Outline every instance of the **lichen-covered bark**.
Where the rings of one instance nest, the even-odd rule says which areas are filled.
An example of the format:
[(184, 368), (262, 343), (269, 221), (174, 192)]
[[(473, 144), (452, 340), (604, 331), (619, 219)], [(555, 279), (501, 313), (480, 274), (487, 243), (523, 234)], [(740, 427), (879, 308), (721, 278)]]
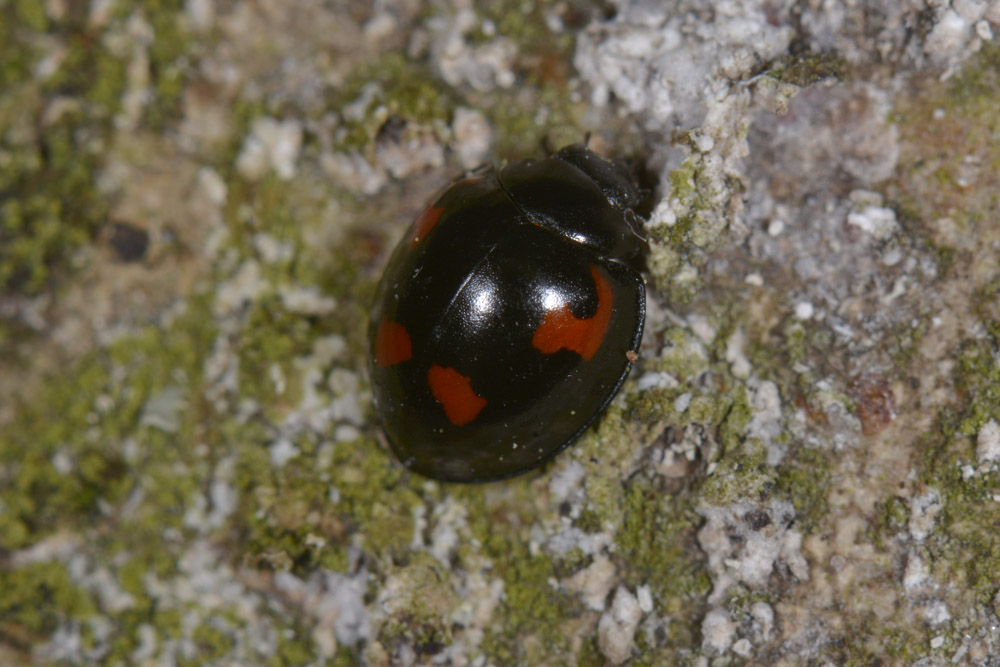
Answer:
[[(825, 3), (781, 2), (577, 3), (348, 3), (145, 0), (82, 3), (0, 0), (0, 664), (477, 664), (996, 663), (1000, 606), (1000, 176), (1000, 4), (986, 1)], [(373, 423), (365, 361), (367, 309), (387, 253), (426, 198), (455, 175), (484, 161), (517, 159), (588, 137), (594, 150), (630, 159), (650, 187), (648, 320), (639, 362), (619, 397), (581, 440), (542, 469), (505, 482), (474, 486), (440, 484), (409, 473), (392, 459)]]

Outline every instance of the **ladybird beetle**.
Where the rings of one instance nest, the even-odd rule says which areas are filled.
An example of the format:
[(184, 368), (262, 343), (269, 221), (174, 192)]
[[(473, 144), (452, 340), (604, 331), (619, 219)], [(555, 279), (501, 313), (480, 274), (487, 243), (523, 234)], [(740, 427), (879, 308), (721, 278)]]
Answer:
[(482, 482), (514, 476), (540, 465), (575, 440), (611, 401), (630, 370), (641, 339), (645, 313), (645, 289), (639, 266), (646, 245), (633, 207), (638, 201), (637, 187), (625, 168), (575, 144), (544, 159), (511, 164), (499, 170), (484, 167), (451, 184), (418, 217), (394, 251), (377, 290), (370, 323), (370, 371), (377, 413), (393, 451), (405, 466), (425, 476), (449, 481)]

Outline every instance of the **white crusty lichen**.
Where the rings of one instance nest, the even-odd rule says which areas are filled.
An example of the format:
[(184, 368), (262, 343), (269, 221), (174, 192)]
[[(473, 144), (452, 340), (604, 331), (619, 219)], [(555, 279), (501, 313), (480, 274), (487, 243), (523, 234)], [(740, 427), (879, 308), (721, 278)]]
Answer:
[(634, 641), (634, 635), (642, 616), (642, 611), (636, 597), (626, 587), (622, 586), (617, 589), (610, 610), (603, 614), (598, 624), (597, 630), (599, 647), (603, 655), (613, 664), (621, 664), (630, 656)]
[[(661, 198), (646, 223), (651, 239), (648, 265), (661, 286), (669, 286), (679, 295), (692, 295), (698, 288), (699, 253), (712, 251), (723, 239), (727, 230), (746, 233), (740, 215), (748, 132), (757, 106), (780, 110), (798, 88), (757, 74), (762, 63), (772, 62), (784, 53), (793, 35), (791, 23), (775, 19), (772, 6), (764, 2), (726, 3), (712, 5), (713, 22), (710, 29), (697, 18), (706, 3), (688, 2), (669, 13), (641, 3), (626, 4), (612, 21), (593, 25), (579, 37), (574, 63), (592, 90), (592, 101), (599, 106), (608, 103), (612, 93), (652, 131), (680, 134), (680, 141), (658, 147), (650, 163), (660, 170)], [(688, 243), (698, 250), (689, 257)]]
[(769, 61), (784, 53), (794, 34), (790, 23), (776, 22), (768, 14), (771, 2), (714, 3), (712, 25), (703, 24), (696, 11), (709, 3), (683, 2), (669, 13), (653, 3), (625, 3), (613, 21), (593, 25), (579, 36), (574, 62), (581, 76), (592, 88), (592, 101), (598, 105), (607, 104), (612, 93), (629, 111), (647, 117), (651, 125), (659, 129), (687, 128), (702, 125), (712, 104), (731, 81), (740, 79), (760, 63)]
[(1000, 461), (1000, 425), (996, 420), (991, 419), (981, 427), (977, 435), (977, 446), (976, 450), (977, 458), (980, 463), (994, 463)]
[(742, 584), (752, 589), (765, 589), (772, 572), (779, 567), (783, 568), (797, 580), (802, 581), (809, 579), (809, 566), (801, 551), (802, 535), (794, 526), (795, 510), (789, 502), (773, 499), (765, 503), (758, 503), (742, 500), (721, 506), (702, 505), (697, 512), (705, 518), (705, 523), (698, 533), (698, 541), (708, 558), (708, 568), (714, 578), (714, 588), (708, 600), (715, 602), (724, 602), (730, 586)]
[(733, 644), (736, 633), (736, 626), (730, 618), (728, 613), (725, 609), (717, 607), (713, 609), (706, 614), (701, 626), (702, 634), (702, 650), (711, 655), (720, 655), (728, 651)]

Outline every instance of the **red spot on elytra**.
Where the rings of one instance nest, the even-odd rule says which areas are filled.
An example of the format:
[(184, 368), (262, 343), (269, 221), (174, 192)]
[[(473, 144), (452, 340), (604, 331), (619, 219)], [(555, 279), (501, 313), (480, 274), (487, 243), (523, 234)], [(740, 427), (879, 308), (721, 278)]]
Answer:
[(437, 223), (444, 211), (443, 208), (436, 206), (429, 206), (412, 225), (409, 238), (409, 247), (412, 249), (422, 240), (426, 237)]
[(405, 327), (401, 324), (390, 320), (384, 315), (378, 327), (375, 344), (375, 357), (377, 365), (381, 367), (386, 367), (409, 360), (412, 356), (412, 346), (410, 337)]
[(428, 371), (428, 384), (435, 399), (443, 406), (446, 416), (453, 425), (460, 426), (467, 424), (475, 420), (479, 413), (486, 405), (487, 401), (475, 393), (471, 387), (470, 378), (461, 374), (453, 368), (440, 366), (434, 363)]
[(548, 311), (532, 337), (532, 345), (544, 354), (552, 354), (564, 348), (575, 352), (588, 361), (594, 356), (603, 341), (609, 325), (613, 307), (613, 296), (611, 287), (604, 275), (596, 267), (591, 266), (591, 273), (595, 283), (598, 301), (597, 312), (591, 318), (578, 318), (574, 316), (568, 304), (564, 303), (559, 308)]

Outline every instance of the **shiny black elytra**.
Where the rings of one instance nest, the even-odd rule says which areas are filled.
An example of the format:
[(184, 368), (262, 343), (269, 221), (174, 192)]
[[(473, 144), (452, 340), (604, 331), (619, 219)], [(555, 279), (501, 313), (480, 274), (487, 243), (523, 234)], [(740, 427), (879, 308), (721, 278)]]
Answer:
[(574, 144), (545, 159), (480, 170), (450, 186), (418, 217), (391, 257), (377, 291), (370, 323), (370, 371), (377, 413), (394, 453), (404, 465), (426, 476), (448, 481), (479, 482), (506, 478), (534, 468), (573, 442), (610, 402), (629, 372), (642, 336), (645, 312), (644, 282), (637, 268), (645, 246), (633, 208), (639, 200), (635, 184), (624, 168)]

